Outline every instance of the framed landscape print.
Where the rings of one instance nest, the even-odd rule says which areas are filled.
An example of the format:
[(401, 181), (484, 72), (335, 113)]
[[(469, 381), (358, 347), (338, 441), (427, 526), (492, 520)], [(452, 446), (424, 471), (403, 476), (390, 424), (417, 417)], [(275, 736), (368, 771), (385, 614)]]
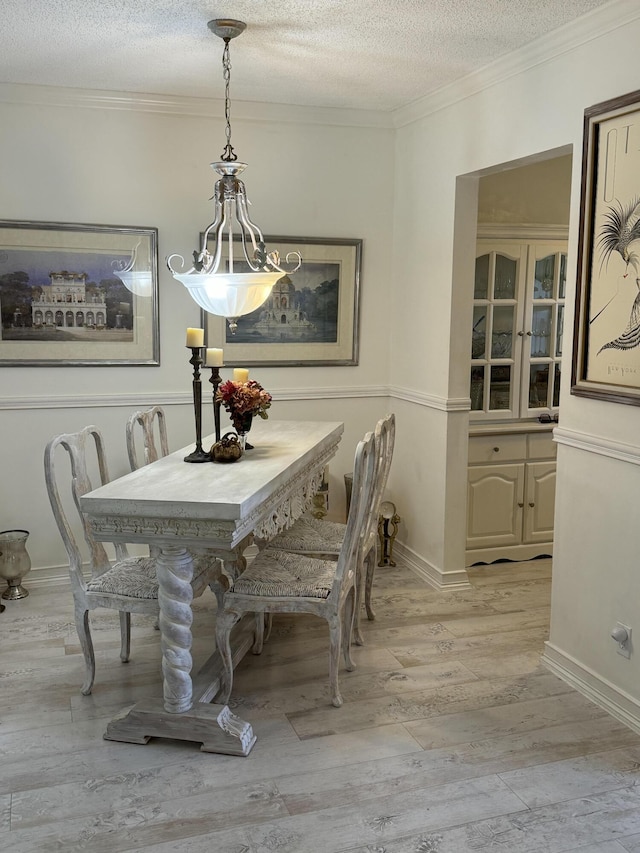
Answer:
[[(232, 334), (225, 319), (203, 312), (203, 325), (206, 330), (207, 347), (223, 347), (225, 363), (237, 366), (271, 366), (356, 365), (358, 360), (359, 301), (362, 239), (309, 238), (265, 236), (267, 251), (278, 250), (283, 263), (288, 253), (297, 252), (302, 256), (302, 264), (299, 270), (277, 281), (267, 301), (255, 311), (239, 318), (237, 332)], [(242, 272), (242, 265), (234, 259), (234, 269)]]
[(585, 110), (577, 290), (571, 394), (640, 406), (640, 90), (594, 106)]
[(0, 364), (5, 366), (118, 365), (159, 365), (157, 244), (157, 228), (12, 221), (3, 220), (0, 225)]

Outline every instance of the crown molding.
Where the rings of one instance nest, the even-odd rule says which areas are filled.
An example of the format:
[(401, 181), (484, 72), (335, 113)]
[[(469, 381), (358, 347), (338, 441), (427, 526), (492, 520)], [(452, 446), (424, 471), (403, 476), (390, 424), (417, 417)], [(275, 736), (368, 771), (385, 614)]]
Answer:
[[(139, 113), (150, 113), (189, 117), (221, 118), (224, 114), (224, 101), (214, 98), (208, 99), (191, 97), (95, 90), (23, 84), (0, 83), (0, 102), (25, 105), (129, 111)], [(292, 105), (245, 101), (233, 101), (234, 119), (261, 122), (276, 122), (280, 124), (307, 124), (364, 127), (393, 129), (393, 120), (390, 112), (380, 111)]]
[(477, 239), (503, 239), (508, 240), (513, 239), (530, 241), (535, 239), (544, 240), (567, 240), (569, 232), (568, 226), (564, 225), (530, 224), (486, 223), (479, 222), (477, 228)]
[[(614, 30), (627, 26), (640, 17), (640, 9), (636, 0), (617, 0), (582, 16), (477, 70), (402, 107), (390, 111), (307, 106), (234, 100), (234, 118), (249, 121), (363, 127), (387, 129), (398, 129), (448, 107), (510, 78), (571, 51)], [(223, 101), (219, 99), (82, 89), (24, 84), (0, 83), (0, 103), (13, 103), (43, 106), (93, 108), (210, 118), (223, 116)]]
[(528, 70), (572, 51), (610, 32), (628, 25), (640, 17), (640, 8), (636, 0), (619, 0), (596, 9), (535, 40), (481, 68), (393, 112), (394, 127), (399, 128), (415, 122)]

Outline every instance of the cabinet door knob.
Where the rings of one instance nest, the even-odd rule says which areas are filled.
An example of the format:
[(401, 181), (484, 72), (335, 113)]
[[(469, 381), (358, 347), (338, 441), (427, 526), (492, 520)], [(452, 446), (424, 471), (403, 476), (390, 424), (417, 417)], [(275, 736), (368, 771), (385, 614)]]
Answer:
[(494, 448), (493, 446), (493, 451), (497, 453), (497, 452), (501, 451), (500, 450), (499, 446), (495, 446)]
[(518, 502), (518, 507), (522, 508), (524, 507), (524, 503), (522, 502)]
[(522, 331), (518, 331), (517, 335), (522, 337), (524, 334), (524, 332)]
[(526, 334), (528, 336), (532, 336), (532, 332), (531, 331), (527, 331)]
[(529, 507), (533, 508), (534, 506), (535, 508), (535, 503), (533, 502), (529, 502)]

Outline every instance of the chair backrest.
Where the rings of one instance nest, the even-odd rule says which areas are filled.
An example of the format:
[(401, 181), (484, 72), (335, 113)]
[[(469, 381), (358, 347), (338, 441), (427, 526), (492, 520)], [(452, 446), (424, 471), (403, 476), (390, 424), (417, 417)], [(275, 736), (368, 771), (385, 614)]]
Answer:
[(366, 521), (363, 533), (364, 555), (376, 544), (379, 512), (391, 465), (395, 440), (395, 414), (392, 413), (379, 420), (375, 427), (374, 438), (376, 449), (376, 464), (374, 493), (371, 512), (369, 517)]
[(354, 460), (352, 496), (344, 539), (337, 562), (335, 578), (330, 597), (338, 597), (345, 593), (348, 587), (345, 581), (357, 571), (363, 557), (362, 549), (364, 537), (368, 528), (368, 523), (372, 513), (375, 495), (377, 460), (377, 446), (373, 432), (368, 432), (357, 445)]
[[(72, 589), (85, 588), (85, 582), (82, 570), (82, 554), (74, 535), (60, 495), (59, 484), (61, 480), (56, 472), (55, 464), (57, 447), (62, 447), (69, 453), (71, 473), (70, 491), (81, 521), (85, 540), (89, 549), (91, 576), (97, 577), (110, 567), (110, 561), (102, 543), (94, 539), (87, 525), (85, 517), (80, 508), (79, 498), (99, 485), (105, 485), (109, 480), (102, 434), (96, 426), (88, 426), (79, 432), (60, 435), (52, 439), (46, 446), (44, 458), (46, 487), (54, 516), (69, 557)], [(92, 485), (88, 471), (87, 444), (91, 437), (94, 441), (100, 482), (96, 486)], [(117, 559), (122, 559), (128, 556), (127, 548), (119, 543), (115, 545)]]
[[(157, 405), (147, 410), (135, 412), (128, 420), (126, 427), (126, 439), (127, 449), (131, 470), (137, 470), (140, 466), (136, 451), (136, 425), (141, 426), (144, 451), (144, 465), (156, 461), (169, 453), (165, 416), (162, 408)], [(159, 447), (156, 439), (156, 424)]]

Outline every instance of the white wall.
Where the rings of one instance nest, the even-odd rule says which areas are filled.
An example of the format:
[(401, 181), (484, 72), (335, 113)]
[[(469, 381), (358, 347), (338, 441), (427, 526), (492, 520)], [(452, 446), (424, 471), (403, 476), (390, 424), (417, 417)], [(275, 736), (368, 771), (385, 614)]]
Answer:
[[(185, 346), (185, 328), (200, 325), (200, 310), (164, 267), (164, 256), (175, 251), (190, 257), (202, 229), (212, 220), (211, 198), (215, 176), (208, 163), (219, 158), (224, 142), (223, 122), (199, 114), (197, 101), (191, 116), (169, 106), (163, 111), (145, 112), (133, 102), (118, 110), (98, 94), (8, 86), (0, 87), (0, 218), (158, 227), (159, 233), (161, 366), (157, 367), (0, 367), (0, 529), (19, 527), (31, 530), (28, 547), (35, 568), (57, 566), (66, 560), (44, 491), (43, 450), (48, 438), (95, 422), (105, 433), (113, 477), (127, 471), (124, 426), (129, 413), (158, 401), (166, 406), (172, 450), (194, 440), (191, 371)], [(360, 366), (252, 369), (252, 375), (275, 395), (271, 419), (342, 419), (347, 424), (340, 454), (330, 468), (332, 513), (341, 518), (344, 504), (343, 472), (351, 470), (354, 443), (387, 410), (389, 249), (392, 211), (388, 196), (380, 192), (378, 180), (383, 170), (389, 186), (393, 179), (393, 130), (296, 120), (296, 109), (283, 111), (284, 122), (274, 107), (275, 121), (234, 120), (233, 141), (237, 154), (249, 164), (244, 175), (254, 218), (267, 234), (363, 238)]]
[[(605, 7), (574, 28), (525, 51), (505, 60), (502, 78), (496, 67), (422, 105), (398, 117), (396, 165), (396, 266), (406, 297), (393, 316), (391, 384), (413, 389), (423, 402), (404, 414), (421, 438), (420, 443), (400, 443), (391, 478), (414, 473), (402, 483), (412, 550), (435, 562), (444, 582), (457, 571), (463, 549), (446, 543), (464, 543), (464, 501), (449, 506), (443, 524), (438, 505), (453, 485), (465, 481), (466, 454), (461, 448), (467, 425), (458, 412), (445, 411), (468, 394), (468, 370), (459, 370), (460, 336), (468, 334), (472, 276), (470, 263), (466, 279), (458, 273), (475, 244), (473, 223), (457, 229), (454, 206), (457, 178), (460, 197), (471, 203), (478, 176), (495, 167), (548, 152), (566, 153), (570, 145), (575, 153), (571, 197), (569, 269), (575, 271), (579, 201), (583, 111), (588, 106), (640, 88), (640, 64), (637, 58), (640, 23), (637, 4), (624, 1)], [(570, 396), (567, 363), (562, 391), (556, 522), (551, 635), (547, 656), (549, 664), (622, 717), (632, 718), (640, 728), (640, 653), (628, 661), (617, 655), (608, 631), (617, 619), (633, 627), (640, 634), (640, 573), (638, 569), (640, 527), (637, 523), (637, 497), (640, 492), (640, 409)], [(573, 301), (575, 281), (569, 280), (568, 302)], [(564, 335), (571, 341), (571, 321)]]

